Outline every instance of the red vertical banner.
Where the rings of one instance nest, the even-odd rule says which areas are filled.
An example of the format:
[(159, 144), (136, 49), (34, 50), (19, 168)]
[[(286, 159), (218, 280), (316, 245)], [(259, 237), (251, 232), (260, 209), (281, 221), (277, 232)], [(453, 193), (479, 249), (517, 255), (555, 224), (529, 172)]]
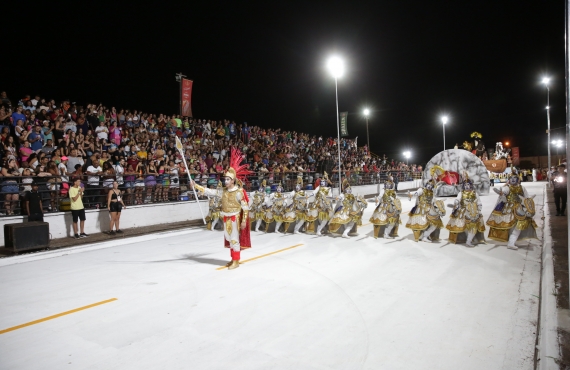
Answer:
[(191, 101), (193, 81), (186, 79), (182, 79), (182, 88), (181, 99), (182, 97), (181, 105), (182, 109), (181, 115), (184, 117), (193, 117), (192, 114)]
[(514, 147), (513, 146), (511, 155), (512, 163), (515, 166), (519, 166), (520, 164), (520, 160), (519, 147)]

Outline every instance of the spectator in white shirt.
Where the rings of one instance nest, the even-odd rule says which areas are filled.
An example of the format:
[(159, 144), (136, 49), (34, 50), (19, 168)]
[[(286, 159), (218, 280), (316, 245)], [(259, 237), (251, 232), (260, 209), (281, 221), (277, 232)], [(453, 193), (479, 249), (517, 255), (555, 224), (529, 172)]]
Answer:
[(61, 163), (59, 163), (58, 168), (59, 174), (61, 175), (61, 179), (62, 183), (68, 183), (69, 181), (68, 173), (67, 169), (68, 157), (66, 156), (62, 156), (61, 159)]
[(95, 131), (99, 140), (103, 139), (106, 141), (107, 141), (109, 132), (107, 127), (105, 124), (105, 122), (100, 122), (100, 126), (97, 127)]
[(96, 160), (88, 167), (86, 173), (88, 176), (87, 189), (86, 193), (87, 202), (92, 206), (99, 208), (103, 201), (104, 201), (101, 197), (100, 180), (100, 176), (102, 169), (100, 166), (99, 160)]

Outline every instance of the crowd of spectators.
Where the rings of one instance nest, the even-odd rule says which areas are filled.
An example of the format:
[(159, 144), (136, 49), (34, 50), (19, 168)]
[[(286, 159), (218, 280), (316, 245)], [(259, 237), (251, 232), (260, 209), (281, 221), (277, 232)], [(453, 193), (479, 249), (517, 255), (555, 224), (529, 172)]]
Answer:
[[(306, 183), (312, 183), (326, 170), (334, 181), (338, 180), (337, 140), (293, 131), (240, 124), (230, 120), (207, 120), (108, 107), (101, 104), (88, 104), (82, 106), (68, 100), (57, 103), (37, 96), (26, 96), (15, 103), (9, 99), (6, 92), (1, 92), (0, 121), (0, 136), (1, 179), (5, 214), (10, 215), (19, 210), (20, 195), (29, 190), (31, 181), (38, 182), (46, 195), (47, 208), (52, 211), (59, 210), (60, 200), (66, 197), (70, 182), (80, 178), (85, 189), (85, 206), (93, 208), (106, 207), (106, 195), (116, 179), (125, 195), (125, 203), (129, 205), (184, 200), (188, 173), (197, 181), (208, 186), (216, 186), (221, 176), (228, 169), (230, 148), (234, 146), (241, 148), (254, 173), (247, 186), (254, 189), (264, 178), (271, 184), (281, 182), (285, 189), (293, 189), (298, 175), (303, 177)], [(374, 182), (381, 173), (401, 171), (405, 173), (420, 172), (419, 166), (372, 156), (366, 146), (358, 147), (355, 140), (340, 138), (342, 173), (354, 183)], [(188, 165), (187, 169), (175, 145), (176, 136), (181, 140)]]

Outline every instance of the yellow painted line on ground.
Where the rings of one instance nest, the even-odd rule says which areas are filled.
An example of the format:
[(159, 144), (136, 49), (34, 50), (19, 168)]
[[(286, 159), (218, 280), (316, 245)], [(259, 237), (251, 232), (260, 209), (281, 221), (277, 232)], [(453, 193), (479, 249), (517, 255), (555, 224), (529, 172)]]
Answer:
[(63, 316), (87, 309), (94, 307), (111, 302), (117, 300), (117, 298), (114, 298), (81, 307), (54, 315), (37, 320), (9, 328), (2, 330), (0, 330), (0, 334), (3, 334), (29, 326), (44, 322), (50, 320)]
[[(248, 262), (265, 257), (278, 253), (288, 250), (304, 245), (305, 244), (299, 244), (279, 250), (269, 253), (255, 257), (251, 258), (246, 260), (240, 261), (240, 265), (241, 264)], [(226, 266), (221, 266), (223, 267), (216, 268), (216, 270), (220, 270), (225, 269), (228, 267)]]

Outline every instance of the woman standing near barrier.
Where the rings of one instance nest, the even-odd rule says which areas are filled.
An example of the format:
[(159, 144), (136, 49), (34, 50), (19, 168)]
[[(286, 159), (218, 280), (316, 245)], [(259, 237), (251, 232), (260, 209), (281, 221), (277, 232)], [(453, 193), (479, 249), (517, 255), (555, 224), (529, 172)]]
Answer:
[(116, 233), (123, 233), (119, 225), (122, 208), (126, 208), (125, 204), (124, 204), (121, 191), (118, 188), (118, 181), (113, 181), (112, 188), (109, 192), (107, 198), (107, 206), (109, 210), (110, 214), (110, 229), (109, 234), (113, 235)]
[(171, 160), (169, 164), (170, 178), (170, 188), (172, 197), (175, 201), (179, 201), (178, 197), (180, 186), (179, 173), (179, 169), (178, 165), (176, 165), (174, 161)]
[(2, 183), (1, 190), (5, 197), (5, 203), (6, 215), (14, 215), (14, 211), (18, 209), (19, 191), (19, 186), (16, 178), (20, 176), (20, 174), (18, 170), (18, 166), (15, 159), (7, 159), (2, 167), (1, 172), (2, 176), (6, 178)]
[(145, 183), (146, 165), (146, 161), (142, 161), (137, 164), (136, 171), (137, 176), (135, 182), (135, 197), (136, 199), (135, 204), (143, 204), (143, 191), (145, 187)]
[(136, 173), (131, 164), (130, 163), (127, 167), (126, 171), (124, 173), (124, 185), (127, 193), (127, 197), (126, 199), (128, 204), (130, 205), (135, 204), (132, 193), (134, 192)]

